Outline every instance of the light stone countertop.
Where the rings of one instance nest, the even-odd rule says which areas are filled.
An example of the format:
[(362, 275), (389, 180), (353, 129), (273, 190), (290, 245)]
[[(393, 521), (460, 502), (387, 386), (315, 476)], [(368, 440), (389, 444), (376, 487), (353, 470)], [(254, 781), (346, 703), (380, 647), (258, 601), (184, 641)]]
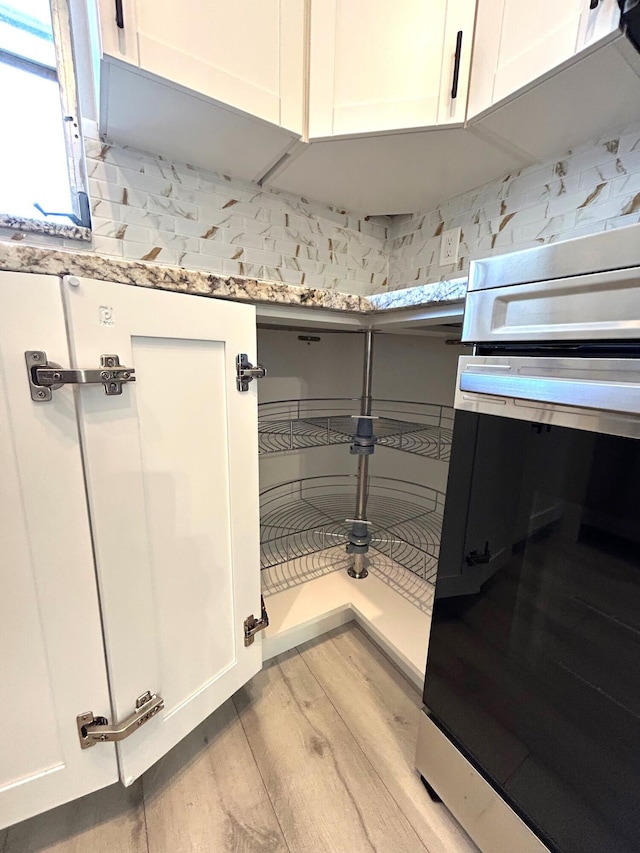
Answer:
[(430, 284), (420, 285), (400, 290), (394, 290), (365, 297), (371, 307), (369, 310), (379, 311), (429, 305), (434, 303), (453, 302), (464, 300), (466, 296), (468, 281), (467, 276), (455, 279)]
[(463, 300), (466, 294), (467, 278), (397, 290), (368, 297), (328, 290), (212, 273), (119, 258), (108, 257), (90, 252), (77, 252), (0, 242), (0, 270), (61, 276), (69, 274), (113, 282), (241, 301), (310, 307), (355, 313), (370, 313)]

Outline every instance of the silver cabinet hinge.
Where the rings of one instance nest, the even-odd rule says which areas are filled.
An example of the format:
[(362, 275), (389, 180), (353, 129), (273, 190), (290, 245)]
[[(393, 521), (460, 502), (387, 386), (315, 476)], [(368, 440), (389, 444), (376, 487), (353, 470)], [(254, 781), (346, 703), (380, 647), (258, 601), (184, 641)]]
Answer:
[(100, 360), (101, 366), (97, 369), (66, 369), (53, 362), (48, 362), (46, 352), (42, 351), (26, 351), (25, 356), (32, 400), (40, 402), (51, 401), (53, 392), (66, 384), (102, 384), (107, 395), (122, 395), (122, 384), (135, 381), (135, 369), (120, 365), (119, 357), (113, 354), (101, 355)]
[(256, 634), (261, 631), (267, 628), (269, 624), (269, 620), (265, 605), (263, 596), (261, 596), (261, 615), (259, 620), (253, 614), (244, 620), (244, 645), (247, 647), (253, 644)]
[(265, 378), (267, 370), (258, 364), (254, 367), (249, 361), (246, 353), (237, 354), (236, 361), (236, 380), (237, 390), (241, 392), (247, 391), (250, 383), (255, 379)]
[(94, 717), (93, 712), (86, 712), (77, 716), (77, 725), (81, 748), (86, 749), (91, 747), (100, 742), (117, 742), (125, 739), (147, 722), (164, 707), (164, 701), (162, 697), (148, 691), (136, 699), (135, 711), (121, 723), (110, 726), (106, 717)]

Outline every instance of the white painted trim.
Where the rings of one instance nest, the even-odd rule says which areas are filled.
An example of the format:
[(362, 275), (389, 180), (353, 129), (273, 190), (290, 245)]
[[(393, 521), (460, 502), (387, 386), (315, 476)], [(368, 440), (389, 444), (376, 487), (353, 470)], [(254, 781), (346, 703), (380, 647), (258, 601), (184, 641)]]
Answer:
[(262, 648), (264, 662), (298, 645), (321, 636), (328, 631), (354, 620), (382, 647), (408, 679), (421, 691), (423, 685), (431, 614), (418, 608), (372, 572), (365, 580), (355, 580), (349, 577), (343, 569), (302, 583), (295, 587), (272, 594), (265, 594), (265, 602), (271, 623), (264, 636)]
[(449, 302), (434, 302), (430, 304), (386, 309), (370, 313), (341, 311), (292, 305), (276, 304), (256, 304), (257, 320), (259, 324), (279, 326), (290, 324), (310, 328), (314, 327), (327, 329), (352, 328), (356, 330), (369, 328), (394, 333), (404, 330), (409, 330), (413, 333), (426, 326), (436, 326), (462, 320), (464, 315), (465, 299)]
[[(330, 631), (354, 620), (355, 616), (351, 607), (345, 605), (316, 618), (312, 618), (305, 622), (294, 626), (272, 635), (267, 633), (263, 640), (263, 662), (270, 659), (310, 640), (315, 639)], [(271, 626), (273, 626), (274, 599), (283, 593), (266, 598)], [(276, 605), (276, 612), (279, 613), (279, 599)]]

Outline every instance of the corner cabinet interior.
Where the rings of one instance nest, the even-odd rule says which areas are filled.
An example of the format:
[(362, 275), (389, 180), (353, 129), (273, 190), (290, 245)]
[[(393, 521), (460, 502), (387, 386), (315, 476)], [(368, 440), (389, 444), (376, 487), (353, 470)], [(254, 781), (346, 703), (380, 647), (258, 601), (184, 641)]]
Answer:
[(476, 0), (406, 0), (401, 4), (367, 2), (363, 0), (311, 0), (310, 114), (309, 137), (315, 138), (425, 127), (465, 122)]
[[(0, 740), (0, 828), (117, 781), (130, 784), (259, 670), (262, 661), (261, 638), (245, 646), (245, 619), (260, 614), (256, 383), (241, 393), (236, 386), (236, 356), (243, 352), (255, 359), (255, 309), (249, 306), (81, 279), (2, 273), (0, 277), (0, 403), (4, 428), (1, 432), (3, 580), (0, 614), (4, 676), (0, 688), (3, 723)], [(77, 717), (86, 714), (117, 728), (134, 716), (132, 737), (86, 748), (88, 731)], [(160, 699), (144, 703), (147, 691)], [(119, 357), (119, 372), (109, 359)]]
[[(448, 469), (457, 360), (459, 327), (443, 325), (400, 334), (374, 333), (372, 423), (376, 441), (367, 466), (365, 514), (357, 516), (359, 456), (349, 451), (359, 422), (364, 354), (367, 348), (364, 332), (344, 332), (306, 324), (299, 332), (290, 329), (258, 328), (259, 361), (268, 368), (267, 377), (259, 383), (259, 427), (262, 588), (270, 618), (263, 647), (266, 659), (354, 618), (373, 637), (416, 685), (423, 679)], [(369, 575), (363, 580), (347, 576), (355, 558), (350, 547), (353, 518), (365, 517), (371, 542), (365, 558)]]

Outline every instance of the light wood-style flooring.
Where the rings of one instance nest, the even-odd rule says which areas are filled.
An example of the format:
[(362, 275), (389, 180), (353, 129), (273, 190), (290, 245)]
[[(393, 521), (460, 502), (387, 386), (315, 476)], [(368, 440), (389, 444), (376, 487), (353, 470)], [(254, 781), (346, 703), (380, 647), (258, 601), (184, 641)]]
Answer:
[(359, 628), (352, 623), (270, 661), (257, 676), (129, 789), (116, 785), (0, 832), (0, 853), (192, 853), (458, 853), (477, 853), (474, 845), (442, 805), (432, 803), (413, 767), (420, 699), (419, 694)]

